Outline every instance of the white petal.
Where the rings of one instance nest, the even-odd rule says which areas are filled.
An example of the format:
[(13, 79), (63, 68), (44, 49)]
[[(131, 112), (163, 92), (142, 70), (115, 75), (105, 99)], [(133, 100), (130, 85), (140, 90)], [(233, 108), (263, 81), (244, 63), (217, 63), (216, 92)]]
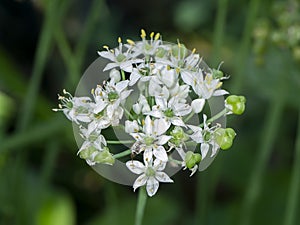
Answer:
[(146, 135), (152, 135), (153, 133), (153, 122), (150, 118), (150, 116), (146, 116), (145, 120), (145, 124), (144, 125), (143, 130)]
[(201, 133), (202, 129), (202, 128), (198, 126), (190, 125), (187, 126), (194, 132), (199, 132), (200, 131)]
[(109, 59), (112, 61), (115, 61), (115, 55), (112, 53), (108, 51), (100, 51), (102, 52), (98, 51), (98, 53), (101, 57)]
[(161, 97), (155, 97), (155, 101), (157, 106), (159, 106), (159, 109), (162, 110), (166, 110), (167, 108), (167, 100), (165, 98)]
[(123, 91), (128, 85), (129, 81), (127, 80), (123, 80), (125, 81), (121, 81), (117, 83), (115, 87), (117, 92), (119, 93)]
[(140, 174), (144, 172), (145, 170), (145, 168), (144, 163), (143, 165), (140, 161), (134, 160), (129, 160), (131, 161), (127, 161), (126, 164), (127, 168), (132, 172), (136, 174)]
[(107, 102), (106, 102), (101, 99), (102, 100), (97, 101), (94, 109), (94, 113), (97, 114), (103, 110), (107, 105)]
[(170, 122), (168, 122), (164, 119), (156, 119), (154, 122), (154, 129), (155, 135), (160, 136), (160, 135), (165, 133), (168, 129), (170, 126)]
[(218, 90), (216, 90), (213, 94), (213, 96), (221, 96), (227, 94), (228, 94), (230, 93), (222, 89)]
[(124, 61), (126, 62), (122, 62), (120, 65), (120, 68), (126, 72), (127, 72), (131, 73), (133, 68), (132, 63), (133, 62), (128, 61)]
[(206, 143), (202, 143), (201, 146), (201, 155), (203, 160), (206, 156), (208, 152), (209, 148), (209, 144)]
[(139, 176), (135, 181), (133, 185), (134, 191), (139, 187), (144, 186), (146, 183), (148, 179), (145, 174), (143, 174)]
[(150, 164), (150, 162), (152, 162), (153, 153), (152, 151), (152, 147), (146, 147), (146, 148), (143, 155), (144, 159), (144, 162), (146, 166)]
[(194, 134), (190, 135), (191, 139), (195, 141), (197, 143), (202, 143), (203, 141), (203, 137), (201, 132), (195, 132)]
[(166, 166), (166, 162), (164, 162), (158, 159), (155, 159), (154, 162), (154, 166), (155, 170), (160, 171), (164, 170)]
[(149, 196), (152, 197), (157, 191), (159, 186), (159, 182), (153, 177), (149, 177), (149, 178), (146, 185), (146, 189)]
[(128, 133), (135, 133), (139, 131), (139, 127), (137, 122), (136, 120), (132, 121), (126, 120), (125, 123), (125, 132)]
[(168, 156), (166, 152), (166, 151), (163, 146), (157, 146), (159, 147), (154, 147), (153, 149), (153, 153), (156, 158), (164, 162), (167, 162), (168, 160)]
[(117, 63), (108, 63), (103, 70), (104, 71), (106, 71), (112, 69), (119, 66), (118, 65)]
[(171, 123), (176, 126), (179, 126), (186, 127), (185, 123), (183, 122), (181, 118), (177, 117), (173, 117), (171, 120)]
[(129, 85), (130, 86), (134, 85), (138, 80), (139, 78), (140, 80), (141, 76), (138, 72), (133, 71), (130, 76), (130, 80)]
[(161, 137), (160, 135), (158, 139), (155, 143), (158, 145), (163, 145), (167, 143), (171, 138), (171, 136), (164, 135), (161, 135)]
[(195, 113), (200, 113), (202, 110), (205, 104), (205, 99), (196, 99), (194, 100), (193, 100), (191, 104), (192, 108)]
[(160, 182), (171, 183), (173, 183), (173, 180), (164, 172), (156, 172), (155, 178)]
[(143, 141), (143, 138), (142, 133), (130, 133), (131, 136), (137, 141)]
[(181, 70), (181, 77), (183, 81), (187, 84), (191, 86), (193, 86), (194, 79), (195, 79), (193, 74), (189, 72), (183, 70), (182, 72)]

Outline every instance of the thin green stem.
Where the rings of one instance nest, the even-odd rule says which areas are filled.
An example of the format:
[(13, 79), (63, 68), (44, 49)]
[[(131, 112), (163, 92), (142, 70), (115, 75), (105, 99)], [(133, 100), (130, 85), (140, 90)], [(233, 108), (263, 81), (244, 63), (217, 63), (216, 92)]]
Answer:
[(143, 216), (144, 216), (145, 207), (147, 199), (147, 196), (146, 189), (144, 186), (140, 188), (138, 198), (136, 211), (135, 220), (135, 225), (142, 225)]
[(125, 157), (123, 156), (127, 156), (131, 154), (131, 149), (127, 149), (129, 150), (126, 150), (117, 154), (114, 154), (113, 156), (115, 159)]
[(115, 140), (107, 140), (107, 142), (106, 140), (107, 144), (130, 144), (135, 142), (136, 141), (130, 140), (117, 140), (119, 141)]
[[(224, 109), (212, 117), (206, 121), (206, 123), (210, 123), (220, 118), (225, 115), (227, 115), (225, 114), (229, 111), (225, 108)], [(200, 127), (202, 127), (205, 125), (202, 123), (201, 122)]]
[(121, 74), (123, 82), (125, 80), (126, 80), (125, 72), (122, 70), (121, 69)]
[(283, 224), (286, 225), (294, 225), (296, 220), (297, 212), (297, 203), (299, 202), (300, 182), (299, 178), (300, 176), (300, 109), (299, 107), (298, 127), (296, 143), (295, 148), (295, 152), (293, 170), (290, 185), (289, 194), (287, 199), (287, 203), (285, 215)]
[(184, 121), (185, 123), (189, 121), (194, 115), (196, 113), (192, 112), (184, 119)]

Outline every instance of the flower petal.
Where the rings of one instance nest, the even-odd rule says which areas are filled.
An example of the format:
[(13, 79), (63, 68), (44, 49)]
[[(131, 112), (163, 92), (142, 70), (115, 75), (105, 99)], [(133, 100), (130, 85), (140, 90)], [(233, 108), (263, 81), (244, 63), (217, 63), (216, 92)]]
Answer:
[(164, 172), (156, 172), (155, 178), (160, 182), (171, 183), (173, 183), (173, 180)]
[(194, 100), (193, 100), (191, 104), (192, 108), (195, 113), (200, 113), (202, 110), (205, 104), (205, 99), (196, 99)]
[(159, 187), (159, 182), (153, 177), (149, 177), (148, 181), (147, 182), (146, 189), (149, 196), (152, 197), (157, 191)]
[(153, 148), (153, 153), (156, 158), (164, 162), (167, 162), (168, 160), (168, 156), (166, 152), (166, 151), (163, 146), (158, 146)]
[(156, 119), (154, 122), (154, 131), (155, 135), (159, 136), (159, 135), (163, 134), (167, 131), (171, 124), (169, 123), (164, 119)]
[(161, 171), (165, 169), (166, 165), (166, 162), (164, 162), (158, 159), (155, 159), (154, 162), (154, 167), (157, 171)]
[(146, 183), (148, 179), (145, 174), (143, 174), (139, 176), (135, 181), (133, 185), (134, 191), (139, 187), (144, 186)]
[(151, 116), (146, 116), (145, 121), (145, 123), (143, 129), (145, 134), (148, 135), (153, 135), (153, 123), (150, 117)]
[(207, 143), (202, 143), (201, 146), (201, 152), (202, 158), (203, 160), (206, 156), (208, 152), (209, 148), (209, 144)]
[(171, 136), (166, 135), (163, 135), (159, 136), (158, 140), (155, 142), (157, 145), (163, 145), (167, 143), (171, 138)]
[(144, 164), (139, 161), (135, 160), (129, 160), (131, 161), (127, 161), (126, 164), (127, 168), (132, 172), (136, 174), (140, 174), (144, 172), (145, 171), (145, 167)]

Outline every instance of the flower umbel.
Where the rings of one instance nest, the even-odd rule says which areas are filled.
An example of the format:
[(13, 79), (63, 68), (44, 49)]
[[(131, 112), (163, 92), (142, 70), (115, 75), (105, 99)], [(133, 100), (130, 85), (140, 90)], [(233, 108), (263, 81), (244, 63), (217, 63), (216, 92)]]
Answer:
[[(63, 95), (58, 97), (60, 104), (54, 111), (62, 111), (66, 117), (76, 125), (82, 141), (79, 147), (78, 155), (93, 167), (104, 163), (111, 169), (119, 168), (116, 164), (123, 165), (125, 172), (138, 175), (134, 182), (130, 181), (134, 190), (144, 185), (150, 197), (157, 193), (160, 183), (173, 183), (169, 168), (187, 169), (191, 170), (191, 176), (209, 165), (217, 155), (220, 149), (227, 150), (232, 146), (236, 133), (232, 128), (226, 128), (224, 124), (219, 123), (218, 119), (231, 115), (240, 115), (244, 112), (246, 100), (244, 96), (230, 95), (224, 101), (224, 96), (230, 93), (222, 88), (223, 82), (228, 79), (220, 69), (209, 68), (195, 49), (190, 51), (179, 41), (175, 44), (163, 42), (160, 33), (151, 32), (148, 39), (145, 31), (141, 30), (141, 41), (134, 41), (128, 38), (125, 44), (118, 37), (118, 47), (111, 49), (104, 45), (105, 50), (97, 52), (100, 57), (108, 60), (99, 72), (107, 71), (109, 75), (103, 82), (94, 84), (89, 96), (73, 96), (63, 89)], [(210, 117), (207, 108), (212, 100), (221, 98), (222, 109)], [(127, 140), (116, 140), (110, 129), (118, 129)], [(113, 143), (121, 146), (117, 148), (112, 148)], [(127, 156), (122, 162), (116, 161)], [(122, 149), (125, 145), (127, 149)], [(131, 160), (127, 157), (131, 155)]]

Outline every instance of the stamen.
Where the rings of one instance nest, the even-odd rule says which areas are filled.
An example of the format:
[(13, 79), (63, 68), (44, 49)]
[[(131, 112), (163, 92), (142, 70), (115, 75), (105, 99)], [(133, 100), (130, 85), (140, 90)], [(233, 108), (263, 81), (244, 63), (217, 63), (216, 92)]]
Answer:
[(130, 39), (127, 39), (127, 43), (133, 46), (134, 44), (135, 46), (135, 42)]
[(146, 36), (146, 33), (144, 29), (141, 29), (141, 37), (143, 40)]

